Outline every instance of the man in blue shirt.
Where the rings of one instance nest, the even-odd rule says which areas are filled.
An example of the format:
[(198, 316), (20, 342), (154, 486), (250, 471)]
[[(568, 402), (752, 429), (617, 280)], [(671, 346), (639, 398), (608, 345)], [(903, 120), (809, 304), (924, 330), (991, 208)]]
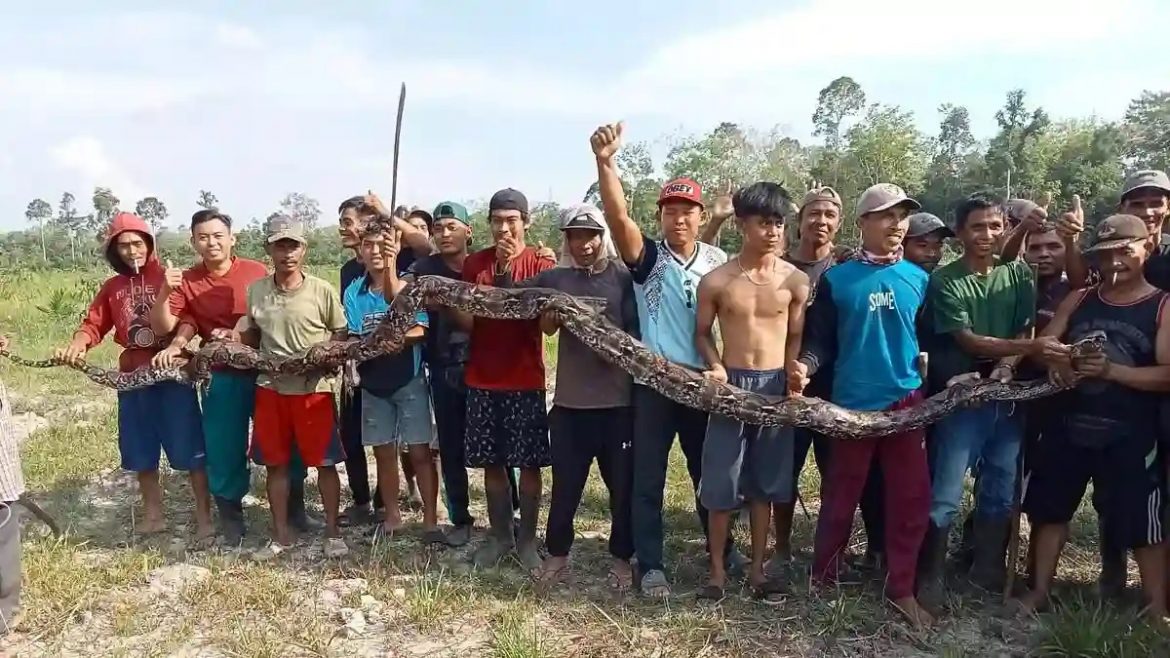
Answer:
[[(381, 531), (389, 535), (403, 525), (398, 497), (399, 484), (398, 463), (399, 442), (407, 446), (422, 498), (424, 521), (423, 543), (445, 543), (445, 537), (438, 529), (437, 518), (438, 475), (431, 455), (432, 421), (429, 391), (422, 365), (421, 345), (428, 319), (425, 310), (419, 310), (416, 319), (419, 324), (407, 333), (408, 343), (402, 351), (373, 359), (358, 365), (359, 384), (363, 393), (360, 402), (362, 444), (373, 447), (377, 465), (378, 486), (385, 511)], [(389, 302), (406, 284), (398, 278), (394, 264), (399, 248), (397, 230), (388, 236), (373, 232), (364, 234), (360, 246), (360, 253), (367, 275), (354, 280), (345, 290), (343, 297), (349, 335), (356, 337), (364, 336), (374, 331), (389, 309)]]
[[(791, 394), (800, 394), (820, 365), (834, 364), (831, 402), (855, 410), (897, 409), (915, 405), (921, 400), (916, 319), (925, 300), (928, 278), (926, 271), (903, 258), (902, 242), (908, 230), (908, 212), (921, 206), (896, 185), (878, 184), (864, 191), (857, 205), (862, 246), (854, 258), (824, 272), (806, 321), (802, 354), (787, 369)], [(887, 512), (886, 552), (888, 565), (886, 586), (889, 598), (914, 626), (928, 626), (934, 620), (915, 598), (916, 561), (927, 524), (930, 501), (930, 485), (924, 434), (921, 429), (888, 436), (833, 441), (828, 472), (822, 483), (822, 506), (815, 539), (813, 579), (832, 584), (840, 570), (858, 504), (875, 456), (882, 464)]]
[[(667, 183), (660, 192), (658, 217), (664, 237), (658, 241), (645, 236), (629, 214), (614, 159), (621, 145), (622, 123), (599, 127), (590, 137), (596, 159), (604, 216), (620, 256), (632, 273), (642, 340), (650, 350), (674, 363), (700, 372), (706, 366), (695, 345), (698, 283), (703, 276), (728, 260), (723, 250), (697, 240), (705, 214), (700, 185), (689, 179), (678, 179)], [(668, 596), (670, 591), (663, 564), (663, 501), (669, 453), (677, 433), (694, 487), (699, 487), (703, 444), (708, 420), (708, 413), (678, 404), (636, 381), (633, 392), (634, 422), (634, 480), (632, 502), (634, 541), (643, 593), (649, 596)], [(704, 528), (708, 528), (707, 513), (696, 498), (696, 507)], [(733, 555), (733, 542), (726, 542), (726, 555)], [(739, 555), (734, 566), (742, 567), (743, 558)]]

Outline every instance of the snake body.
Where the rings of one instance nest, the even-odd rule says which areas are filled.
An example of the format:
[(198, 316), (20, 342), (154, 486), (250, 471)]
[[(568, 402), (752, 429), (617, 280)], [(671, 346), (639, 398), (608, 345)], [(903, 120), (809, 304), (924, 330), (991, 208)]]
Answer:
[[(805, 427), (843, 439), (887, 435), (927, 426), (957, 409), (993, 401), (1024, 401), (1051, 395), (1063, 389), (1045, 380), (1002, 382), (987, 380), (955, 385), (914, 406), (892, 411), (852, 411), (818, 398), (770, 396), (746, 391), (725, 383), (705, 379), (697, 372), (671, 363), (610, 322), (592, 302), (554, 290), (536, 288), (514, 289), (484, 287), (435, 276), (424, 276), (409, 284), (396, 298), (376, 330), (361, 339), (321, 342), (295, 357), (285, 358), (262, 354), (257, 349), (237, 343), (212, 341), (193, 354), (186, 369), (141, 368), (130, 372), (109, 371), (82, 363), (74, 365), (55, 359), (31, 361), (0, 351), (14, 363), (35, 368), (68, 365), (81, 371), (94, 382), (119, 390), (129, 390), (168, 380), (195, 383), (206, 380), (214, 367), (259, 371), (277, 375), (326, 375), (337, 372), (347, 361), (360, 362), (402, 350), (418, 309), (440, 306), (481, 317), (508, 320), (534, 319), (546, 312), (555, 313), (562, 327), (608, 362), (628, 372), (639, 382), (682, 404), (761, 426), (787, 425)], [(1074, 353), (1082, 354), (1103, 349), (1103, 336), (1092, 336), (1073, 345)]]

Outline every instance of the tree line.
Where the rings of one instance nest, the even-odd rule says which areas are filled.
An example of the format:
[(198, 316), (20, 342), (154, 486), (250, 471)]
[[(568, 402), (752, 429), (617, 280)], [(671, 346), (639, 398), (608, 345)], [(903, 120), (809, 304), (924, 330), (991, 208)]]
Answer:
[[(979, 140), (972, 134), (970, 113), (965, 106), (944, 103), (938, 107), (938, 134), (930, 136), (920, 130), (914, 114), (896, 105), (870, 102), (859, 83), (843, 75), (821, 89), (812, 118), (814, 142), (803, 143), (777, 128), (758, 130), (725, 121), (706, 133), (673, 139), (661, 163), (655, 162), (650, 142), (628, 143), (617, 158), (633, 217), (654, 234), (657, 193), (665, 180), (687, 175), (702, 184), (708, 197), (729, 181), (734, 185), (769, 179), (783, 184), (796, 200), (814, 183), (833, 186), (846, 202), (846, 217), (860, 192), (876, 182), (896, 182), (921, 201), (926, 210), (948, 220), (957, 201), (974, 191), (991, 191), (1004, 198), (1049, 196), (1055, 209), (1069, 204), (1074, 193), (1086, 201), (1086, 215), (1091, 221), (1107, 215), (1116, 207), (1119, 188), (1126, 173), (1138, 168), (1170, 169), (1170, 91), (1145, 91), (1131, 101), (1122, 119), (1113, 122), (1094, 117), (1053, 120), (1044, 108), (1030, 105), (1023, 89), (1010, 90), (995, 117), (997, 129), (988, 139)], [(55, 209), (45, 199), (32, 199), (25, 213), (30, 229), (0, 236), (0, 265), (65, 267), (93, 263), (103, 229), (122, 203), (109, 188), (96, 187), (91, 197), (92, 211), (81, 215), (74, 194), (64, 192)], [(185, 231), (166, 231), (167, 205), (155, 196), (138, 200), (132, 208), (160, 233), (160, 249), (189, 257)], [(561, 239), (555, 223), (561, 205), (550, 200), (533, 206), (531, 241), (556, 247)], [(291, 193), (279, 202), (280, 210), (316, 229), (322, 214), (317, 200), (302, 193)], [(262, 220), (254, 217), (238, 228), (239, 253), (254, 258), (263, 257)], [(332, 229), (318, 229), (310, 240), (326, 248), (312, 250), (312, 258), (323, 263), (342, 259)], [(213, 192), (201, 190), (195, 203), (204, 209), (219, 204)], [(725, 248), (736, 250), (740, 241), (734, 231), (724, 231), (719, 239)], [(486, 216), (485, 201), (468, 202), (475, 222)], [(846, 221), (840, 237), (846, 243), (856, 239), (856, 227)], [(599, 202), (596, 183), (584, 190), (583, 201)]]

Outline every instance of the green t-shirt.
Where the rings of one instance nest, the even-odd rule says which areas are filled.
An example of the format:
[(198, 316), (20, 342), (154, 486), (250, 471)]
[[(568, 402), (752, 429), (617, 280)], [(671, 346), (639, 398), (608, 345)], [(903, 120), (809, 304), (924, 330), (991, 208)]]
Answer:
[(980, 370), (986, 375), (994, 360), (974, 357), (962, 351), (952, 335), (966, 328), (976, 335), (1007, 339), (1019, 337), (1034, 321), (1036, 288), (1031, 268), (1022, 260), (999, 262), (985, 275), (973, 273), (961, 258), (935, 270), (931, 277), (928, 295), (931, 319), (935, 336), (930, 354), (930, 377), (932, 388), (944, 384), (947, 379), (961, 373)]
[[(337, 292), (322, 279), (306, 274), (303, 283), (295, 289), (286, 291), (277, 287), (273, 276), (268, 276), (253, 283), (247, 290), (247, 311), (244, 328), (257, 327), (260, 332), (260, 348), (261, 354), (284, 357), (297, 356), (311, 346), (330, 339), (333, 334), (346, 330), (346, 319)], [(304, 394), (332, 391), (332, 378), (285, 375), (274, 376), (262, 373), (258, 375), (257, 384), (284, 394)]]

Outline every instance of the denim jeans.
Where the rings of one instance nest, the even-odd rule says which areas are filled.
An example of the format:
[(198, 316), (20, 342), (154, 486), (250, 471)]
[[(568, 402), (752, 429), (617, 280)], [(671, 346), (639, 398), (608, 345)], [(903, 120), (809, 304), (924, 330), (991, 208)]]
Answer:
[(985, 518), (1004, 519), (1010, 516), (1013, 505), (1019, 452), (1023, 434), (1022, 409), (1010, 402), (996, 402), (969, 409), (959, 410), (939, 421), (933, 432), (934, 448), (931, 465), (932, 485), (931, 522), (937, 527), (948, 527), (953, 523), (960, 505), (966, 472), (978, 465), (978, 480), (975, 490), (976, 513)]

